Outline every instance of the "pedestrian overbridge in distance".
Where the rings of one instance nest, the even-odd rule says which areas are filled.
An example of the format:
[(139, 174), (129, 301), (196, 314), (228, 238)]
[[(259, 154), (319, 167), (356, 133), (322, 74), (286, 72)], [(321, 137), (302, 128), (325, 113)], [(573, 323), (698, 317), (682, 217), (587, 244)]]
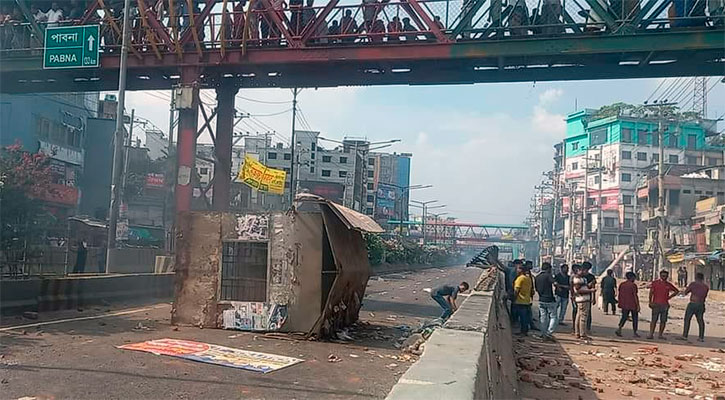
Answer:
[[(167, 89), (190, 82), (203, 88), (232, 87), (330, 87), (343, 85), (434, 84), (719, 75), (724, 71), (725, 26), (721, 10), (708, 10), (704, 1), (664, 0), (621, 1), (581, 0), (557, 1), (525, 0), (373, 0), (358, 1), (334, 0), (302, 8), (302, 0), (291, 0), (289, 7), (275, 8), (274, 0), (132, 0), (132, 28), (128, 83), (129, 90)], [(13, 21), (2, 25), (0, 57), (0, 92), (11, 93), (101, 91), (117, 89), (122, 9), (112, 9), (122, 1), (92, 0), (81, 19), (61, 23), (71, 25), (100, 24), (100, 68), (43, 70), (43, 25), (33, 22)], [(14, 0), (27, 21), (32, 21), (26, 0)], [(668, 18), (668, 10), (672, 5), (675, 16)]]
[[(429, 244), (454, 244), (459, 247), (481, 248), (492, 245), (520, 244), (537, 243), (535, 238), (531, 237), (530, 226), (520, 224), (475, 224), (440, 221), (423, 223), (419, 221), (402, 221), (402, 226), (408, 227), (411, 236), (422, 238), (425, 231), (425, 241)], [(390, 220), (386, 223), (396, 229), (401, 225), (401, 221), (395, 220)]]

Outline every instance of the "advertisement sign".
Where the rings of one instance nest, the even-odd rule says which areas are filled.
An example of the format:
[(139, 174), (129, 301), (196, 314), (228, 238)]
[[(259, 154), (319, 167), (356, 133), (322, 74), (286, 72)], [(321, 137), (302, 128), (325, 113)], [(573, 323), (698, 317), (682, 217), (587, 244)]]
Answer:
[(185, 340), (164, 338), (156, 340), (118, 346), (119, 349), (148, 352), (157, 355), (166, 355), (201, 362), (229, 367), (265, 373), (275, 371), (305, 361), (300, 359), (278, 355), (248, 351), (217, 345)]
[(345, 186), (339, 183), (314, 181), (300, 181), (300, 187), (307, 190), (311, 193), (325, 198), (339, 204), (343, 204)]
[(163, 188), (164, 186), (164, 176), (163, 174), (155, 173), (148, 173), (146, 177), (146, 181), (145, 186), (148, 188)]
[(248, 155), (246, 155), (241, 169), (238, 174), (237, 179), (251, 187), (263, 192), (268, 192), (278, 194), (283, 194), (286, 177), (286, 171), (269, 168), (255, 159)]
[(225, 329), (232, 329), (246, 331), (276, 331), (280, 329), (287, 319), (287, 306), (272, 303), (256, 302), (232, 302), (232, 308), (223, 311), (223, 325)]
[(39, 140), (39, 150), (53, 159), (58, 160), (77, 165), (82, 165), (84, 157), (82, 151), (80, 151), (57, 145), (41, 140)]
[(387, 185), (379, 182), (376, 194), (376, 208), (375, 213), (376, 217), (385, 217), (390, 218), (395, 216), (396, 201), (398, 192), (400, 189), (391, 185)]

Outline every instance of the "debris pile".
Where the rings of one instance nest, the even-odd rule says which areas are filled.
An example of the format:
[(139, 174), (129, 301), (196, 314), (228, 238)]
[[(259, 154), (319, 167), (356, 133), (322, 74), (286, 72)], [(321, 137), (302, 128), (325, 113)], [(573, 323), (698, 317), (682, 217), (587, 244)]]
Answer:
[(489, 268), (489, 267), (497, 265), (498, 261), (498, 246), (489, 246), (484, 249), (478, 254), (471, 259), (466, 265), (468, 267)]

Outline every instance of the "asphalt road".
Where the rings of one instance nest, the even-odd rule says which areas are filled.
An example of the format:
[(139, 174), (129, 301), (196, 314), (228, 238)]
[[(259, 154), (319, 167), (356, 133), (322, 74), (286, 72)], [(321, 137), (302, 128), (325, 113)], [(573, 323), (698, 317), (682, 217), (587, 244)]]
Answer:
[[(452, 267), (444, 269), (435, 268), (371, 278), (358, 324), (349, 333), (355, 340), (349, 343), (339, 343), (273, 338), (257, 333), (170, 326), (170, 307), (168, 303), (121, 308), (103, 307), (41, 314), (39, 320), (4, 318), (0, 325), (0, 399), (16, 399), (27, 397), (39, 399), (226, 399), (230, 398), (273, 399), (383, 398), (415, 359), (403, 356), (393, 345), (402, 334), (401, 325), (417, 326), (420, 322), (438, 316), (440, 309), (422, 289), (444, 283), (475, 282), (481, 270)], [(120, 345), (162, 338), (185, 339), (305, 359), (303, 363), (266, 374), (115, 348)], [(17, 326), (64, 319), (65, 322), (22, 328)], [(329, 362), (330, 354), (341, 361)]]

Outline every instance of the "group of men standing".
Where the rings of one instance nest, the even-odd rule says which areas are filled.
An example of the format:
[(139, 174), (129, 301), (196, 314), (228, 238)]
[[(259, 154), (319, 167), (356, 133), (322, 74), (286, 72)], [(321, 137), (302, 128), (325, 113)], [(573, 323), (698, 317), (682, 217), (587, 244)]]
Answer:
[[(526, 336), (530, 329), (534, 328), (532, 310), (534, 294), (538, 293), (539, 307), (539, 328), (542, 339), (551, 341), (558, 325), (563, 325), (570, 301), (572, 306), (573, 333), (579, 339), (585, 341), (590, 339), (592, 319), (592, 305), (597, 303), (597, 278), (591, 273), (592, 263), (573, 264), (570, 272), (567, 264), (559, 266), (559, 272), (555, 274), (551, 264), (546, 262), (542, 264), (540, 273), (534, 277), (532, 273), (532, 263), (521, 260), (515, 260), (508, 271), (515, 272), (515, 276), (507, 277), (508, 292), (511, 303), (511, 318), (520, 325), (520, 335)], [(638, 330), (639, 314), (641, 310), (635, 272), (626, 272), (626, 280), (618, 285), (613, 270), (609, 269), (600, 284), (604, 313), (615, 315), (617, 306), (622, 311), (615, 335), (621, 336), (623, 326), (631, 319), (634, 337), (639, 337)], [(681, 293), (669, 280), (669, 273), (664, 270), (659, 273), (659, 278), (649, 285), (649, 307), (652, 314), (648, 339), (654, 339), (655, 330), (659, 321), (658, 339), (663, 339), (670, 307), (669, 300)], [(689, 333), (690, 323), (693, 316), (697, 319), (699, 327), (698, 341), (704, 341), (704, 321), (705, 301), (709, 288), (704, 282), (703, 273), (697, 273), (694, 281), (690, 283), (684, 291), (684, 295), (690, 295), (690, 301), (686, 309), (683, 334), (680, 338), (686, 340)]]

